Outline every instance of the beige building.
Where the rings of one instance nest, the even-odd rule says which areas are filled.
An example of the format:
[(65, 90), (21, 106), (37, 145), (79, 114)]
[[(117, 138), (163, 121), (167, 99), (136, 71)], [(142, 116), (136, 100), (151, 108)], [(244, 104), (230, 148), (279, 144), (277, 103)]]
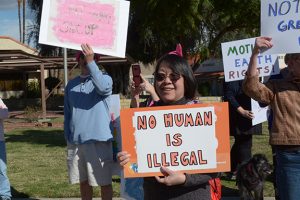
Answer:
[[(0, 36), (0, 68), (1, 72), (0, 77), (0, 97), (5, 99), (13, 97), (19, 97), (24, 94), (25, 86), (25, 80), (33, 81), (38, 82), (39, 75), (39, 71), (38, 69), (26, 71), (18, 69), (17, 67), (19, 63), (27, 63), (29, 66), (32, 60), (25, 60), (27, 59), (20, 60), (18, 56), (21, 54), (32, 56), (38, 56), (37, 50), (26, 45), (12, 38), (5, 36)], [(47, 71), (45, 71), (45, 77), (47, 77)], [(10, 68), (11, 64), (15, 67)]]

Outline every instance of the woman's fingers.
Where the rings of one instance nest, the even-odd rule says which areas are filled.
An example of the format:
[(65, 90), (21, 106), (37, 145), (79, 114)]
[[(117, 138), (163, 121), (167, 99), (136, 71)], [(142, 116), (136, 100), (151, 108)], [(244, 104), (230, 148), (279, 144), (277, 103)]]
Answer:
[(159, 176), (155, 176), (155, 178), (157, 181), (158, 182), (163, 184), (167, 184), (165, 183), (166, 181), (165, 182), (166, 178), (164, 177), (160, 178)]
[(120, 166), (123, 166), (127, 164), (130, 160), (128, 157), (127, 159), (126, 159), (121, 162), (120, 161)]
[(141, 74), (140, 76), (141, 78), (143, 83), (145, 83), (147, 81)]
[(183, 184), (186, 180), (186, 175), (180, 172), (176, 172), (172, 170), (165, 167), (161, 167), (161, 169), (160, 169), (164, 176), (162, 177), (157, 176), (155, 177), (158, 182), (164, 184), (168, 186), (177, 185)]
[(121, 153), (120, 151), (117, 155), (117, 158), (121, 166), (123, 166), (127, 164), (130, 160), (131, 155), (129, 154), (127, 153), (129, 152), (123, 151)]
[(174, 173), (175, 172), (169, 169), (170, 168), (164, 167), (162, 166), (160, 169), (160, 170), (162, 173), (163, 174), (166, 176), (168, 176)]

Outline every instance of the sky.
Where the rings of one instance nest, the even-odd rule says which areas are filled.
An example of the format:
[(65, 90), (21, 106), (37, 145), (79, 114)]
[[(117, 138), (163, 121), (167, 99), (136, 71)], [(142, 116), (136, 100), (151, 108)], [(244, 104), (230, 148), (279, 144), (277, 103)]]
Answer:
[[(19, 41), (19, 30), (18, 11), (18, 7), (17, 0), (0, 0), (0, 36), (8, 36), (13, 38), (18, 41)], [(26, 5), (26, 27), (33, 24), (33, 16), (29, 8)], [(22, 6), (21, 8), (21, 17), (22, 15)]]

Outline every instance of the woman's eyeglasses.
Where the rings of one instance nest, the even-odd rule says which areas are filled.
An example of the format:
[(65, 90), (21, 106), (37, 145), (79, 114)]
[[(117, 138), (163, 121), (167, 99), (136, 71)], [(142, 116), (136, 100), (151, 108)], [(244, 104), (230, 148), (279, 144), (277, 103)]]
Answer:
[(163, 81), (168, 77), (169, 77), (169, 78), (172, 82), (173, 83), (177, 82), (181, 77), (181, 76), (180, 74), (176, 74), (172, 73), (168, 75), (161, 73), (157, 73), (153, 76), (155, 76), (155, 80), (160, 82)]

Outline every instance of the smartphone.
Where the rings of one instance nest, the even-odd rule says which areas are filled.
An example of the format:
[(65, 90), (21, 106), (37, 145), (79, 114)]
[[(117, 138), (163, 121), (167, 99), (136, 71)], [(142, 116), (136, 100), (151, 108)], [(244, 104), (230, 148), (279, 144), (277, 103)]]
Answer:
[(135, 87), (137, 87), (141, 84), (142, 80), (140, 75), (141, 73), (140, 65), (138, 64), (133, 64), (132, 67), (133, 80), (135, 84)]

